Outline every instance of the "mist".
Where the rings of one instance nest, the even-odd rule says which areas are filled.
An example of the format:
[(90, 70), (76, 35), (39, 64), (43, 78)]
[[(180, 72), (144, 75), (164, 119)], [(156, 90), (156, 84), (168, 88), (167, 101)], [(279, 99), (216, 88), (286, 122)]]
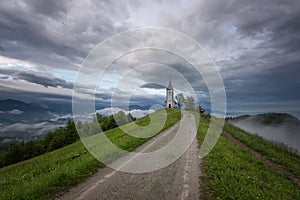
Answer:
[(300, 135), (299, 133), (300, 127), (299, 123), (297, 124), (286, 122), (282, 124), (278, 125), (266, 125), (260, 122), (254, 121), (256, 120), (248, 119), (243, 119), (230, 121), (231, 123), (240, 128), (250, 133), (259, 135), (268, 140), (283, 143), (289, 147), (295, 149), (300, 156)]

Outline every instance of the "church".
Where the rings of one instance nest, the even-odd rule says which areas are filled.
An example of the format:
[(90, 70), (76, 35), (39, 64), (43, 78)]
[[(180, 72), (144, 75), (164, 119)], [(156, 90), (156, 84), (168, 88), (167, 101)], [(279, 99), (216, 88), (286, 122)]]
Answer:
[(176, 108), (176, 104), (177, 104), (174, 100), (174, 92), (171, 82), (171, 80), (169, 80), (169, 84), (167, 88), (166, 89), (166, 96), (165, 107), (168, 108)]

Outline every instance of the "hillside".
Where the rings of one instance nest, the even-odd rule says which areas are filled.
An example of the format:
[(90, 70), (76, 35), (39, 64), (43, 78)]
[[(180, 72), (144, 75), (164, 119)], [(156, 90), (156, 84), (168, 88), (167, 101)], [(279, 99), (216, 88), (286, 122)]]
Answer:
[[(50, 195), (63, 190), (68, 186), (75, 184), (81, 181), (85, 178), (89, 176), (99, 168), (105, 166), (95, 159), (84, 147), (81, 142), (77, 142), (62, 148), (54, 151), (22, 162), (5, 167), (0, 169), (0, 176), (5, 178), (0, 179), (0, 186), (1, 190), (0, 199), (44, 199)], [(105, 132), (106, 136), (109, 137), (112, 142), (126, 150), (131, 151), (151, 138), (138, 138), (125, 134), (119, 127)], [(181, 117), (181, 113), (179, 110), (167, 109), (168, 116), (165, 125), (161, 131), (162, 131), (175, 124)], [(133, 122), (141, 126), (146, 126), (150, 121), (150, 116), (146, 116)], [(160, 123), (163, 110), (159, 110), (151, 114), (154, 120), (153, 123)], [(93, 139), (97, 142), (97, 135), (93, 135)], [(153, 132), (147, 130), (147, 134), (153, 134)], [(106, 152), (108, 157), (113, 156)], [(126, 125), (130, 129), (131, 124)]]
[[(204, 175), (200, 179), (202, 186), (202, 191), (203, 195), (201, 199), (279, 199), (299, 199), (300, 195), (300, 157), (284, 146), (270, 142), (256, 135), (250, 134), (243, 130), (227, 122), (226, 122), (221, 135), (213, 150), (207, 156), (203, 158), (203, 162), (202, 167)], [(207, 137), (206, 132), (209, 126), (210, 115), (203, 115), (200, 124), (198, 132), (198, 138), (201, 145), (205, 137)]]

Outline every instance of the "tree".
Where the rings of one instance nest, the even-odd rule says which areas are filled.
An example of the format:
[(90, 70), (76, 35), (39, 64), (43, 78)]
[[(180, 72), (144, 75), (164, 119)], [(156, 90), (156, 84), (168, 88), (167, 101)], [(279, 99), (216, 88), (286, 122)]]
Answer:
[(65, 144), (66, 138), (66, 134), (64, 132), (63, 128), (60, 128), (56, 129), (53, 133), (52, 131), (52, 136), (50, 141), (48, 145), (48, 149), (46, 150), (51, 151), (52, 151), (59, 148), (63, 147)]
[(96, 114), (98, 122), (100, 123), (105, 117), (102, 115), (98, 113)]
[(128, 119), (128, 123), (129, 123), (136, 120), (136, 118), (135, 118), (130, 114), (132, 113), (128, 113), (127, 117)]
[(24, 142), (20, 142), (20, 143), (15, 142), (13, 143), (12, 143), (8, 150), (8, 151), (5, 157), (5, 161), (6, 165), (12, 164), (23, 160), (23, 150)]
[(184, 106), (185, 99), (182, 93), (178, 94), (175, 96), (175, 97), (177, 101), (179, 108), (180, 110), (183, 104)]
[(4, 166), (5, 166), (5, 161), (7, 152), (4, 152), (0, 151), (0, 168)]
[(113, 115), (112, 115), (108, 117), (107, 124), (107, 129), (106, 130), (112, 129), (118, 126), (115, 120)]
[(89, 135), (93, 135), (101, 132), (102, 130), (98, 121), (95, 117), (93, 121), (93, 122), (88, 124), (89, 128)]
[(206, 111), (200, 106), (202, 105), (198, 105), (198, 108), (200, 113), (204, 113)]
[(73, 143), (79, 139), (79, 138), (76, 128), (75, 123), (73, 121), (69, 120), (67, 123), (67, 124), (64, 131), (66, 135), (66, 139), (65, 144), (69, 144)]
[(118, 125), (119, 126), (120, 126), (124, 125), (128, 123), (128, 119), (124, 112), (122, 111), (120, 111), (114, 115), (114, 118), (116, 122)]
[(184, 102), (185, 102), (185, 109), (189, 111), (195, 111), (195, 101), (193, 97), (191, 96), (187, 96), (187, 97)]

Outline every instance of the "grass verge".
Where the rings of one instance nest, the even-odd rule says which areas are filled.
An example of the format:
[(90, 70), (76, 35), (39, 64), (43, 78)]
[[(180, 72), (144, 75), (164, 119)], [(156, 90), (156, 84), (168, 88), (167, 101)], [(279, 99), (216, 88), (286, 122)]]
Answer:
[(297, 176), (300, 177), (300, 157), (294, 152), (290, 151), (285, 145), (278, 143), (274, 143), (264, 139), (260, 136), (251, 134), (227, 122), (226, 121), (224, 128), (224, 130), (231, 134), (232, 136), (249, 147), (263, 155), (271, 161), (280, 165), (285, 169), (291, 172)]
[[(221, 135), (217, 143), (211, 152), (204, 158), (202, 163), (205, 176), (201, 177), (201, 183), (203, 191), (202, 194), (201, 199), (300, 199), (300, 192), (299, 187), (286, 177), (286, 176), (278, 174), (272, 170), (266, 167), (266, 166), (262, 161), (258, 160), (249, 152), (242, 149), (229, 140), (225, 136)], [(200, 125), (198, 131), (198, 137), (200, 144), (202, 143), (209, 125), (206, 120), (200, 120)]]
[[(88, 152), (80, 141), (49, 153), (12, 165), (0, 169), (0, 189), (1, 187), (0, 199), (43, 199), (51, 197), (51, 195), (63, 190), (69, 186), (76, 184), (92, 174), (100, 167), (104, 167), (104, 165), (98, 161)], [(111, 139), (113, 143), (127, 150), (133, 150), (137, 147), (151, 138), (137, 138), (126, 134), (119, 128), (115, 128), (104, 133)], [(167, 113), (167, 119), (162, 131), (170, 127), (180, 120), (181, 116), (180, 110), (170, 109), (166, 109)], [(150, 123), (150, 118), (146, 116), (134, 122), (139, 125), (145, 126)], [(162, 109), (152, 114), (153, 119), (159, 121), (161, 118)]]

